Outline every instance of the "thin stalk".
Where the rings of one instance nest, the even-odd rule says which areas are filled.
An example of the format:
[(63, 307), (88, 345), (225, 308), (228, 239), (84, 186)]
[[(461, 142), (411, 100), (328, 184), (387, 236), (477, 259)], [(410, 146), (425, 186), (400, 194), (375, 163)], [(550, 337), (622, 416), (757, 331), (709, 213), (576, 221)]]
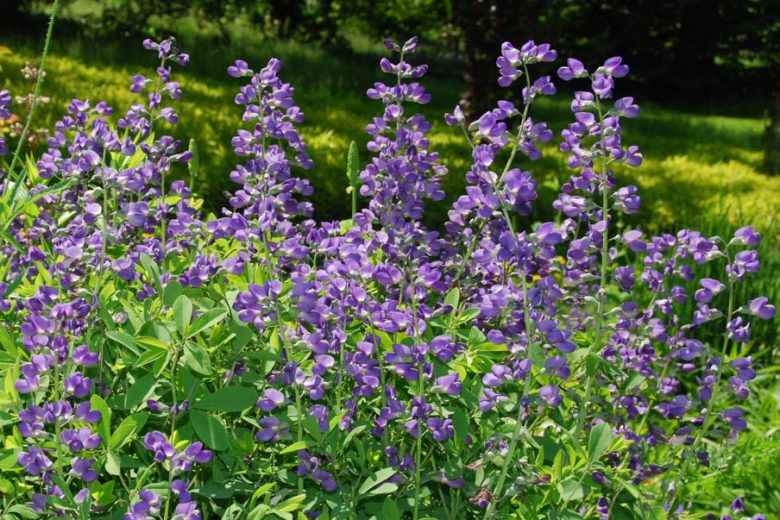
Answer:
[[(176, 407), (176, 382), (175, 378), (176, 368), (178, 364), (178, 350), (174, 350), (173, 361), (171, 368), (171, 379), (170, 379), (172, 395), (172, 407)], [(172, 501), (172, 496), (171, 485), (173, 481), (173, 461), (169, 460), (168, 485), (168, 491), (169, 495), (165, 505), (164, 520), (168, 520), (170, 513), (170, 505)], [(171, 425), (169, 438), (169, 442), (173, 445), (176, 426), (176, 413), (171, 413)]]
[[(424, 423), (421, 414), (418, 418), (416, 443), (415, 452), (415, 488), (414, 509), (413, 516), (414, 520), (418, 520), (419, 510), (421, 471), (421, 462), (422, 440)], [(416, 298), (415, 299), (416, 288), (415, 283), (412, 283), (411, 288), (410, 302), (413, 313), (413, 325), (415, 345), (419, 338)], [(418, 404), (421, 403), (424, 393), (424, 367), (425, 363), (423, 359), (419, 366), (418, 385)]]
[[(514, 453), (521, 435), (521, 431), (526, 427), (522, 416), (524, 403), (530, 393), (531, 379), (530, 368), (524, 382), (524, 387), (522, 396), (518, 403), (518, 413), (515, 428), (512, 435), (508, 452), (503, 462), (500, 475), (484, 516), (485, 520), (490, 519), (502, 492), (509, 471), (510, 461), (514, 460)], [(526, 351), (526, 359), (530, 359), (530, 355), (533, 345), (533, 323), (531, 319), (530, 305), (528, 299), (528, 289), (527, 274), (525, 266), (521, 265), (521, 281), (523, 300), (523, 309), (527, 340)], [(525, 106), (522, 119), (517, 138), (508, 162), (501, 176), (494, 187), (494, 191), (498, 193), (504, 177), (510, 168), (511, 163), (518, 148), (524, 125), (530, 105), (529, 101)], [(500, 207), (507, 226), (513, 238), (517, 238), (514, 225), (503, 197), (499, 196)], [(527, 69), (524, 64), (524, 69), (527, 85), (530, 91), (530, 80)]]
[[(418, 520), (420, 493), (421, 469), (421, 453), (422, 447), (423, 425), (422, 417), (418, 417), (417, 434), (415, 452), (415, 487), (414, 510), (413, 519)], [(424, 368), (422, 364), (419, 369), (418, 386), (418, 399), (422, 397), (424, 381)]]
[[(281, 309), (279, 305), (278, 300), (274, 297), (274, 305), (276, 313), (277, 330), (280, 336), (288, 363), (293, 361), (291, 346), (286, 335), (282, 329), (281, 316)], [(303, 441), (303, 426), (302, 422), (303, 418), (300, 390), (297, 383), (293, 380), (292, 385), (294, 391), (297, 420), (297, 442)], [(263, 245), (266, 258), (267, 275), (270, 280), (271, 274), (273, 269), (267, 234), (263, 233)], [(303, 493), (303, 478), (298, 478), (298, 487), (299, 493)]]
[[(597, 95), (596, 104), (600, 125), (601, 167), (602, 191), (602, 219), (605, 223), (605, 229), (602, 235), (601, 262), (597, 310), (595, 320), (595, 335), (593, 343), (589, 346), (583, 359), (587, 372), (587, 362), (588, 358), (595, 348), (600, 346), (602, 338), (603, 315), (605, 311), (606, 301), (606, 283), (608, 260), (609, 222), (609, 195), (605, 138), (604, 115)], [(575, 436), (577, 436), (584, 426), (585, 412), (585, 406), (591, 397), (593, 377), (586, 376), (585, 395), (579, 406)]]
[[(687, 453), (684, 457), (683, 465), (674, 481), (671, 489), (672, 495), (669, 506), (669, 510), (672, 511), (677, 498), (677, 488), (685, 477), (689, 469), (692, 462), (696, 457), (696, 451), (707, 432), (708, 427), (708, 423), (712, 415), (712, 411), (719, 393), (722, 376), (722, 369), (729, 343), (729, 332), (726, 326), (721, 352), (720, 359), (716, 369), (716, 381), (707, 407), (704, 413), (702, 424), (694, 441), (688, 448)], [(726, 324), (730, 321), (734, 311), (734, 294), (735, 284), (730, 275), (729, 280), (728, 307), (728, 312), (726, 316)], [(731, 261), (727, 253), (727, 262)]]
[[(45, 73), (45, 67), (46, 59), (48, 55), (56, 17), (60, 7), (61, 0), (55, 0), (52, 7), (46, 36), (39, 69), (35, 87), (28, 117), (20, 137), (9, 168), (7, 177), (8, 181), (12, 179), (15, 166), (18, 161), (22, 151), (23, 146), (29, 132), (40, 95), (40, 91)], [(10, 183), (6, 182), (4, 189), (4, 194)]]
[(166, 244), (166, 216), (167, 210), (165, 207), (165, 173), (166, 169), (165, 167), (161, 169), (161, 200), (160, 204), (161, 234), (161, 251), (164, 259), (165, 256)]

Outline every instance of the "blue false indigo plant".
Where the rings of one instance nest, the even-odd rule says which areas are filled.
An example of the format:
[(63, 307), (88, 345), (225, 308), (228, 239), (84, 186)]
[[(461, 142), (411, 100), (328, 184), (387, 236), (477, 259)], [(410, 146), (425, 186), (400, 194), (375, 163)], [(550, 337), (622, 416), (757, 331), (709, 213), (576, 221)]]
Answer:
[[(160, 60), (154, 77), (133, 76), (130, 89), (143, 97), (117, 119), (105, 103), (74, 99), (51, 133), (48, 150), (18, 173), (3, 169), (2, 190), (23, 200), (3, 198), (0, 340), (4, 350), (2, 485), (4, 518), (240, 519), (281, 518), (680, 518), (714, 512), (698, 502), (692, 476), (720, 469), (721, 455), (747, 425), (743, 402), (756, 375), (749, 352), (751, 320), (774, 318), (776, 308), (764, 297), (737, 302), (734, 290), (757, 272), (759, 235), (748, 225), (731, 237), (708, 237), (690, 229), (654, 237), (621, 225), (620, 215), (639, 211), (637, 187), (618, 185), (614, 169), (641, 166), (642, 154), (623, 139), (622, 121), (641, 113), (632, 97), (613, 98), (617, 81), (630, 71), (618, 56), (591, 70), (571, 57), (556, 75), (580, 86), (571, 104), (573, 122), (561, 132), (560, 148), (573, 172), (552, 204), (560, 215), (552, 222), (532, 223), (538, 183), (530, 169), (555, 133), (533, 114), (537, 99), (557, 93), (552, 76), (533, 74), (559, 58), (549, 44), (501, 45), (499, 86), (521, 86), (520, 93), (469, 123), (458, 106), (444, 120), (461, 131), (473, 153), (465, 192), (454, 203), (441, 234), (421, 223), (426, 204), (443, 200), (442, 179), (448, 172), (426, 136), (432, 125), (413, 108), (431, 99), (420, 82), (428, 67), (409, 63), (418, 43), (414, 37), (402, 45), (385, 41), (393, 57), (379, 61), (390, 82), (374, 84), (366, 93), (383, 107), (368, 125), (370, 159), (360, 168), (356, 148), (350, 153), (349, 186), (368, 202), (346, 222), (312, 221), (311, 186), (298, 172), (313, 166), (297, 127), (305, 118), (276, 58), (256, 70), (238, 59), (227, 72), (244, 81), (235, 98), (243, 123), (231, 142), (238, 162), (230, 177), (238, 186), (221, 215), (207, 215), (181, 177), (194, 154), (165, 132), (180, 119), (173, 105), (183, 92), (172, 74), (189, 60), (172, 39), (143, 43)], [(712, 322), (723, 329), (721, 345), (696, 339), (701, 326)], [(717, 262), (724, 276), (697, 279), (696, 266)], [(749, 518), (743, 499), (736, 498), (722, 518)], [(1, 91), (0, 118), (11, 116), (11, 95)], [(680, 311), (691, 297), (697, 304), (692, 316)], [(684, 288), (693, 279), (700, 287), (691, 295)]]

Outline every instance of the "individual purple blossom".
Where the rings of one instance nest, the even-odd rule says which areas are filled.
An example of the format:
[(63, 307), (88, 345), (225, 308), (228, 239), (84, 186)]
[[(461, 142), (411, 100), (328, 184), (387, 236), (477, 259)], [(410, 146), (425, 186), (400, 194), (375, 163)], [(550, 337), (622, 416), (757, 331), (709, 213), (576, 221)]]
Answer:
[(146, 520), (151, 517), (155, 516), (160, 513), (161, 499), (157, 493), (149, 490), (143, 489), (139, 491), (139, 500), (131, 504), (129, 511), (123, 515), (123, 520)]
[(749, 301), (748, 308), (750, 313), (764, 320), (772, 319), (776, 313), (776, 309), (774, 305), (770, 304), (768, 298), (764, 297), (759, 297)]
[(181, 471), (188, 472), (192, 470), (194, 464), (204, 464), (210, 461), (214, 454), (209, 450), (203, 449), (203, 444), (200, 442), (193, 442), (187, 446), (187, 448), (174, 454), (171, 460), (172, 467), (175, 472)]
[(451, 419), (429, 418), (426, 423), (427, 426), (434, 440), (438, 442), (443, 442), (452, 438), (453, 438), (454, 434), (453, 424)]
[(557, 73), (560, 78), (566, 81), (577, 78), (587, 77), (588, 73), (582, 62), (574, 58), (567, 58), (567, 66), (563, 66), (558, 69)]
[(285, 397), (283, 393), (273, 388), (267, 388), (264, 392), (262, 397), (257, 401), (257, 407), (266, 412), (270, 412), (277, 407), (282, 405), (285, 401)]
[(24, 467), (25, 471), (30, 475), (35, 476), (39, 475), (43, 472), (49, 470), (53, 464), (51, 460), (47, 457), (43, 451), (31, 445), (26, 453), (25, 451), (20, 452), (17, 457), (17, 462)]
[(60, 437), (63, 443), (67, 445), (71, 452), (75, 452), (83, 450), (89, 450), (96, 449), (100, 446), (101, 440), (100, 435), (93, 433), (92, 429), (88, 427), (83, 427), (77, 430), (70, 430), (70, 429), (62, 431)]
[(88, 459), (77, 457), (71, 458), (71, 471), (72, 473), (86, 482), (91, 482), (97, 479), (98, 475), (97, 471), (91, 469), (95, 462), (95, 459)]
[(733, 241), (740, 244), (752, 247), (758, 247), (760, 243), (761, 237), (760, 233), (755, 232), (754, 226), (746, 226), (739, 229), (735, 232)]
[(750, 323), (742, 319), (743, 318), (739, 316), (728, 322), (727, 327), (731, 338), (740, 343), (746, 343), (750, 341)]
[(561, 404), (563, 399), (561, 395), (558, 387), (553, 385), (545, 385), (540, 388), (539, 393), (540, 398), (550, 406), (552, 407), (556, 407)]
[(547, 358), (545, 364), (545, 368), (552, 373), (558, 377), (562, 379), (568, 378), (571, 374), (571, 370), (569, 367), (565, 357), (561, 356), (554, 356)]
[(687, 412), (691, 405), (690, 399), (684, 395), (676, 395), (671, 401), (663, 402), (656, 407), (663, 417), (668, 418), (681, 419), (686, 412)]
[(283, 438), (286, 437), (289, 431), (287, 426), (275, 417), (266, 417), (260, 419), (259, 422), (261, 429), (256, 433), (255, 438), (257, 441), (266, 442), (277, 442)]
[(144, 437), (143, 442), (145, 448), (154, 453), (154, 460), (159, 463), (162, 463), (173, 456), (175, 452), (173, 445), (168, 442), (164, 434), (158, 431), (154, 431), (146, 434)]
[(65, 391), (77, 398), (83, 398), (89, 395), (92, 387), (92, 383), (90, 379), (84, 376), (79, 371), (65, 378), (64, 386)]
[(735, 407), (725, 409), (722, 413), (724, 419), (729, 425), (732, 431), (738, 432), (746, 428), (747, 424), (743, 418), (744, 412), (741, 408)]
[(457, 477), (453, 479), (448, 478), (444, 468), (440, 468), (439, 472), (439, 476), (442, 482), (452, 489), (458, 489), (462, 488), (465, 483), (465, 479), (462, 475)]
[(433, 389), (453, 396), (458, 395), (461, 393), (463, 386), (460, 381), (460, 377), (458, 373), (453, 372), (444, 376), (438, 377), (435, 381)]

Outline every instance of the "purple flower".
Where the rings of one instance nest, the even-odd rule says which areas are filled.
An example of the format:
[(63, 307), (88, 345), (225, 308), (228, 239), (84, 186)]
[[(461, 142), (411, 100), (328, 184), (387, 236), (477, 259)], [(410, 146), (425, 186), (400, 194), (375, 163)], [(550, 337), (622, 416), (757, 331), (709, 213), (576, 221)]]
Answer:
[(101, 437), (93, 432), (89, 427), (83, 427), (77, 430), (65, 430), (61, 432), (61, 441), (69, 446), (70, 451), (74, 452), (84, 450), (88, 450), (97, 449), (101, 442)]
[(71, 472), (86, 482), (92, 482), (98, 478), (98, 473), (90, 467), (94, 466), (95, 459), (86, 459), (78, 457), (71, 458)]
[(83, 376), (79, 371), (65, 378), (64, 385), (65, 391), (72, 394), (75, 398), (82, 398), (86, 397), (90, 394), (92, 383), (90, 379)]
[(260, 419), (259, 422), (261, 429), (256, 433), (255, 438), (257, 441), (266, 442), (277, 442), (288, 435), (288, 428), (278, 419), (274, 417), (266, 417)]
[(144, 489), (139, 491), (139, 500), (131, 505), (129, 511), (123, 516), (123, 520), (146, 520), (151, 516), (156, 516), (160, 511), (161, 500), (159, 495), (155, 492)]
[(545, 368), (554, 374), (558, 377), (562, 379), (568, 378), (571, 374), (571, 370), (568, 365), (565, 357), (561, 356), (554, 356), (547, 358), (545, 364)]
[(439, 476), (442, 482), (451, 488), (455, 489), (459, 489), (464, 485), (465, 481), (464, 477), (462, 475), (457, 477), (453, 479), (449, 479), (446, 475), (444, 468), (440, 468), (439, 472)]
[(750, 301), (748, 306), (750, 313), (764, 320), (772, 319), (776, 313), (776, 309), (774, 305), (767, 303), (770, 301), (765, 297), (759, 297)]
[(557, 73), (560, 78), (566, 81), (576, 78), (586, 77), (588, 74), (582, 62), (573, 58), (567, 58), (567, 66), (563, 66), (558, 69)]
[(50, 459), (42, 451), (32, 445), (27, 452), (21, 451), (17, 457), (17, 462), (22, 465), (27, 473), (34, 476), (40, 475), (44, 471), (49, 470), (53, 465)]
[(452, 420), (450, 419), (429, 418), (426, 423), (427, 426), (431, 433), (434, 440), (438, 442), (443, 442), (454, 437), (454, 432)]
[(285, 402), (285, 397), (283, 393), (273, 388), (269, 388), (264, 391), (263, 396), (257, 401), (257, 405), (262, 411), (269, 412), (281, 405)]
[(454, 372), (440, 377), (435, 380), (434, 390), (443, 392), (449, 395), (458, 395), (461, 393), (463, 385), (460, 381), (458, 374)]
[(173, 445), (168, 442), (164, 434), (158, 431), (154, 431), (146, 434), (143, 441), (144, 447), (148, 450), (153, 452), (155, 462), (162, 463), (169, 458), (173, 457), (175, 451)]
[(750, 341), (750, 323), (745, 321), (739, 316), (732, 320), (727, 324), (727, 328), (730, 334), (730, 337), (736, 341), (742, 343), (746, 343)]
[(681, 419), (690, 407), (691, 403), (688, 397), (684, 395), (677, 395), (670, 401), (659, 404), (657, 407), (662, 416), (668, 419)]
[(734, 242), (744, 245), (752, 247), (756, 247), (760, 244), (761, 236), (759, 233), (756, 233), (753, 226), (746, 226), (737, 230), (734, 235)]
[(742, 418), (745, 412), (741, 409), (736, 407), (725, 409), (722, 413), (724, 420), (728, 423), (733, 432), (738, 432), (746, 428), (746, 421)]
[(540, 398), (546, 402), (549, 406), (553, 407), (557, 407), (562, 401), (562, 396), (560, 395), (560, 391), (558, 387), (553, 385), (545, 385), (540, 388), (539, 393)]

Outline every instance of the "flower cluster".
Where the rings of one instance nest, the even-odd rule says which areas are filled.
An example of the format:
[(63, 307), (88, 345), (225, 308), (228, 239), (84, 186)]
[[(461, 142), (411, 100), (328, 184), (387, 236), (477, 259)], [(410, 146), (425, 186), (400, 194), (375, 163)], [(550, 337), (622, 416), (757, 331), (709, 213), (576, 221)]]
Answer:
[[(618, 185), (618, 171), (643, 163), (639, 147), (623, 142), (623, 123), (641, 113), (633, 97), (612, 99), (629, 67), (615, 56), (593, 70), (574, 58), (558, 69), (558, 78), (587, 85), (573, 95), (571, 124), (562, 130), (559, 148), (572, 172), (554, 202), (555, 221), (533, 221), (538, 181), (528, 169), (555, 135), (546, 123), (531, 118), (537, 100), (557, 93), (547, 67), (559, 57), (549, 43), (503, 44), (497, 63), (500, 87), (525, 82), (517, 101), (510, 94), (471, 123), (457, 106), (444, 120), (461, 131), (472, 153), (465, 192), (452, 204), (443, 235), (421, 223), (427, 204), (442, 200), (445, 168), (427, 136), (432, 124), (411, 108), (431, 99), (420, 82), (428, 67), (409, 62), (419, 43), (414, 37), (404, 43), (384, 42), (395, 58), (381, 58), (379, 69), (394, 79), (368, 88), (368, 97), (381, 103), (380, 114), (367, 125), (369, 159), (356, 178), (366, 206), (344, 222), (315, 222), (310, 202), (311, 185), (295, 171), (313, 166), (298, 128), (305, 118), (275, 58), (256, 72), (242, 59), (227, 68), (228, 75), (246, 80), (235, 98), (245, 124), (231, 141), (239, 163), (230, 176), (239, 185), (219, 217), (204, 215), (192, 190), (176, 170), (197, 157), (162, 130), (179, 119), (172, 103), (183, 94), (171, 68), (189, 61), (173, 39), (143, 42), (160, 60), (154, 77), (135, 75), (130, 90), (145, 97), (116, 120), (106, 103), (74, 99), (53, 131), (26, 193), (31, 205), (11, 217), (0, 241), (4, 260), (0, 285), (0, 342), (13, 358), (14, 433), (7, 442), (24, 474), (18, 490), (29, 495), (25, 513), (61, 517), (109, 514), (126, 520), (308, 516), (457, 517), (626, 516), (712, 512), (690, 500), (688, 480), (694, 472), (719, 471), (723, 451), (748, 427), (750, 384), (758, 377), (755, 351), (751, 356), (751, 322), (775, 318), (776, 308), (765, 296), (742, 299), (748, 282), (760, 269), (758, 231), (747, 225), (728, 238), (687, 230), (653, 236), (625, 225), (622, 215), (640, 211), (638, 188)], [(737, 498), (723, 519), (747, 513), (743, 499)], [(704, 342), (703, 330), (722, 330), (722, 343)], [(9, 117), (10, 95), (1, 91), (0, 119)], [(705, 263), (721, 276), (696, 275)]]

